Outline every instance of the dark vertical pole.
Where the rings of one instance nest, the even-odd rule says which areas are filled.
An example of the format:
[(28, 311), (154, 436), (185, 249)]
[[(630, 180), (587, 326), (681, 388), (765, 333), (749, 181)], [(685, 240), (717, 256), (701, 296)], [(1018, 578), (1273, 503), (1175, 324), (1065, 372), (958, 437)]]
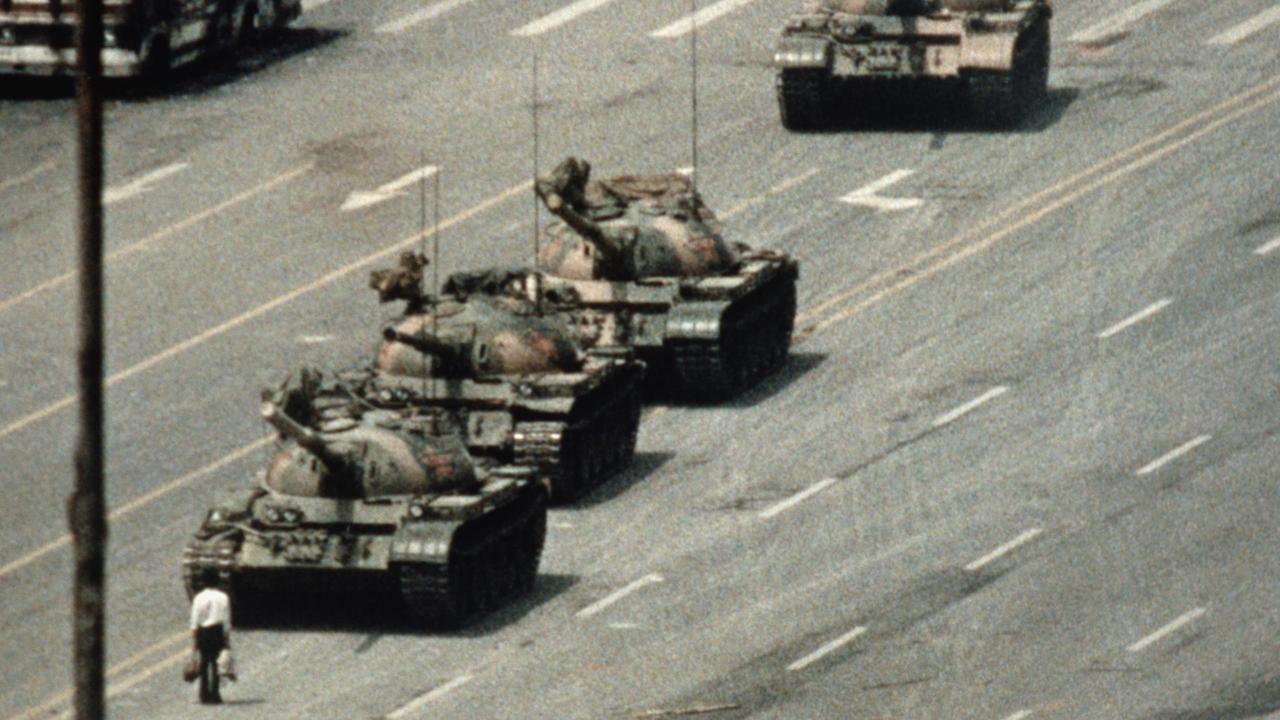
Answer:
[(79, 382), (80, 438), (75, 458), (76, 484), (68, 504), (69, 524), (74, 543), (73, 623), (75, 674), (74, 710), (78, 720), (99, 720), (105, 717), (104, 661), (105, 657), (105, 553), (107, 533), (104, 496), (103, 385), (103, 225), (102, 202), (103, 172), (103, 131), (101, 97), (102, 0), (78, 0), (77, 56), (78, 60), (77, 92), (79, 204), (80, 325)]

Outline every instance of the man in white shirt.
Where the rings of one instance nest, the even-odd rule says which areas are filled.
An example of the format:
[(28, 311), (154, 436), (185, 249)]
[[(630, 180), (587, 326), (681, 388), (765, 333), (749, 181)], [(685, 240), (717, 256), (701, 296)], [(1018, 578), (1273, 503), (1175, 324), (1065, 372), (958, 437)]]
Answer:
[(226, 592), (218, 588), (218, 574), (211, 568), (206, 568), (197, 579), (197, 586), (202, 588), (194, 597), (192, 601), (190, 624), (193, 636), (193, 646), (200, 656), (199, 691), (199, 701), (205, 704), (221, 704), (217, 658), (221, 651), (230, 647), (229, 638), (231, 627), (230, 599)]

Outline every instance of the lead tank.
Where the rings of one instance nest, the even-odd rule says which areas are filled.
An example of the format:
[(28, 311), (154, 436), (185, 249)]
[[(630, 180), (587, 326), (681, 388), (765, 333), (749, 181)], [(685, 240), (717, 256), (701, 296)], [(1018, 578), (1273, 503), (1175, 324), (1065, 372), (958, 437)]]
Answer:
[(319, 392), (326, 381), (320, 373), (305, 370), (263, 398), (262, 417), (278, 431), (276, 451), (255, 485), (226, 492), (211, 507), (183, 554), (183, 577), (189, 595), (195, 591), (194, 582), (207, 569), (215, 570), (241, 599), (269, 591), (363, 592), (378, 589), (398, 592), (410, 617), (430, 627), (454, 627), (527, 591), (533, 586), (545, 535), (546, 491), (532, 469), (475, 460), (458, 437), (442, 433), (431, 421), (388, 410), (371, 410), (353, 399)]
[(541, 274), (526, 282), (526, 293), (541, 294), (549, 304), (567, 316), (579, 341), (590, 348), (632, 348), (650, 366), (650, 377), (661, 392), (691, 399), (724, 400), (741, 392), (780, 367), (788, 355), (795, 314), (798, 263), (784, 253), (725, 241), (719, 221), (686, 177), (680, 174), (630, 175), (592, 180), (589, 163), (570, 157), (535, 183), (536, 192), (559, 221), (547, 226), (537, 266)]
[(456, 429), (475, 456), (537, 468), (548, 482), (553, 500), (564, 502), (580, 496), (632, 461), (638, 432), (645, 367), (627, 348), (583, 349), (573, 337), (565, 318), (515, 293), (479, 293), (450, 282), (438, 298), (420, 291), (424, 257), (410, 253), (402, 256), (398, 267), (373, 272), (370, 283), (383, 302), (405, 301), (405, 314), (385, 328), (374, 364), (362, 377), (354, 373), (350, 384), (359, 397), (376, 406), (409, 409)]
[(778, 100), (782, 124), (790, 130), (815, 130), (829, 124), (836, 101), (866, 106), (877, 102), (877, 95), (893, 86), (922, 82), (953, 84), (966, 90), (974, 112), (997, 124), (1011, 124), (1042, 101), (1046, 95), (1050, 53), (1050, 21), (1052, 10), (1049, 0), (823, 0), (809, 3), (786, 22), (774, 56)]

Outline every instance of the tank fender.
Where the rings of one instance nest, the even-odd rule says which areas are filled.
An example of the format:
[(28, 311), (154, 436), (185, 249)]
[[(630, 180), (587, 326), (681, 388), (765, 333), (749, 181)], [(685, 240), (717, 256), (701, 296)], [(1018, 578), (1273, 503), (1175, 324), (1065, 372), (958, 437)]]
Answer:
[(438, 520), (418, 521), (409, 520), (395, 534), (392, 539), (389, 562), (446, 563), (454, 536), (462, 523), (458, 521), (442, 521)]
[(728, 304), (720, 302), (697, 302), (682, 304), (674, 307), (666, 322), (666, 340), (697, 340), (702, 341), (719, 339), (721, 321)]
[(960, 65), (963, 70), (985, 70), (1008, 71), (1013, 67), (1014, 49), (1019, 35), (1012, 32), (1002, 33), (969, 33), (965, 35), (961, 48)]
[(780, 39), (775, 51), (774, 60), (775, 67), (779, 69), (831, 69), (833, 61), (833, 50), (831, 41), (826, 38), (801, 35), (797, 36), (785, 36)]

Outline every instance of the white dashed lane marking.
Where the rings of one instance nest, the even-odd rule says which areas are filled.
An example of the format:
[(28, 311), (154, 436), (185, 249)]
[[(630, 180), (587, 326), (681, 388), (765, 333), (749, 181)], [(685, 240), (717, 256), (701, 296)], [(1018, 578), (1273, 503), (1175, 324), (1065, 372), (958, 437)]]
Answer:
[(650, 574), (633, 582), (579, 611), (576, 616), (582, 618), (593, 616), (632, 593), (648, 585), (664, 582), (664, 578), (657, 574)]
[(1211, 435), (1202, 435), (1193, 439), (1137, 470), (1136, 474), (1140, 476), (1149, 474), (1205, 443), (1211, 439)]
[(650, 37), (665, 39), (679, 37), (691, 32), (695, 26), (700, 27), (749, 4), (755, 0), (722, 0), (686, 16), (651, 33)]
[(771, 518), (795, 506), (837, 482), (839, 478), (827, 478), (818, 482), (761, 512), (758, 516), (763, 519)]
[(1262, 12), (1245, 21), (1238, 24), (1207, 40), (1205, 44), (1221, 46), (1233, 45), (1270, 26), (1280, 22), (1280, 4)]
[(965, 569), (972, 572), (982, 568), (1042, 534), (1043, 530), (1039, 528), (1033, 528), (997, 548), (986, 555), (966, 565)]
[(1154, 315), (1169, 306), (1173, 301), (1170, 299), (1162, 299), (1101, 332), (1096, 336), (1100, 339), (1107, 339), (1132, 326)]
[(470, 682), (472, 675), (461, 675), (426, 693), (386, 716), (387, 720), (398, 720), (405, 717), (426, 705), (439, 699), (454, 690)]
[(474, 1), (475, 0), (441, 0), (410, 14), (376, 27), (374, 32), (382, 34), (393, 34), (403, 32), (430, 21), (440, 16)]
[(1176, 0), (1146, 0), (1142, 2), (1133, 3), (1124, 10), (1074, 34), (1069, 38), (1070, 42), (1084, 44), (1091, 43), (1128, 30), (1131, 25), (1146, 16), (1170, 4)]
[(568, 23), (580, 16), (600, 8), (615, 0), (578, 0), (578, 1), (512, 31), (511, 35), (525, 37), (534, 36), (544, 33)]
[(1260, 246), (1254, 250), (1254, 254), (1261, 256), (1264, 256), (1280, 248), (1280, 237), (1276, 238)]
[(1184, 614), (1151, 634), (1129, 646), (1127, 650), (1135, 653), (1143, 650), (1205, 614), (1206, 608), (1198, 607)]
[(866, 632), (866, 627), (859, 626), (841, 636), (825, 644), (809, 654), (799, 659), (787, 666), (787, 671), (798, 671), (810, 665), (851, 642)]
[(1005, 718), (1005, 720), (1024, 720), (1032, 716), (1033, 712), (1029, 710), (1021, 710)]
[(954, 421), (974, 410), (993, 399), (1007, 392), (1008, 388), (1004, 386), (998, 386), (991, 389), (974, 399), (935, 419), (931, 425), (935, 428), (941, 427)]

